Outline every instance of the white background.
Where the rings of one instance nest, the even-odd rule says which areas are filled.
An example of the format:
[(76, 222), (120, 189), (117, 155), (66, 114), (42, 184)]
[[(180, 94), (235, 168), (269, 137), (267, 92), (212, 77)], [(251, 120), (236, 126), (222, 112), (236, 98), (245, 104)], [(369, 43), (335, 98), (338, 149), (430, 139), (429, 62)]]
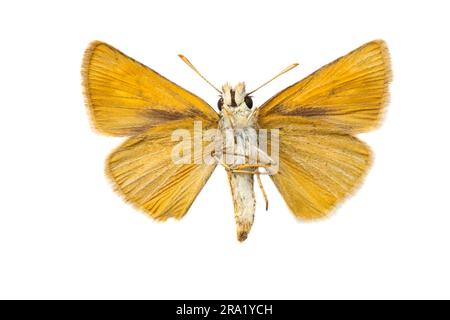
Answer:
[[(1, 173), (0, 178), (0, 298), (378, 298), (450, 298), (449, 130), (450, 106), (448, 100), (450, 63), (448, 1), (275, 1), (271, 2), (257, 1), (128, 1), (3, 1), (0, 5), (0, 98)], [(91, 129), (81, 94), (80, 68), (83, 52), (90, 41), (97, 39), (111, 44), (215, 105), (217, 94), (180, 61), (176, 55), (183, 52), (216, 86), (228, 81), (246, 80), (249, 88), (255, 87), (289, 64), (299, 62), (300, 66), (257, 93), (255, 99), (256, 105), (323, 65), (377, 37), (386, 40), (391, 52), (394, 76), (391, 101), (383, 127), (361, 137), (372, 146), (376, 156), (375, 163), (362, 188), (327, 220), (311, 223), (297, 222), (268, 178), (265, 182), (271, 207), (265, 212), (259, 190), (256, 220), (248, 240), (242, 244), (236, 241), (232, 203), (224, 169), (218, 168), (183, 220), (157, 223), (126, 204), (113, 191), (103, 173), (104, 159), (121, 140), (97, 135)]]

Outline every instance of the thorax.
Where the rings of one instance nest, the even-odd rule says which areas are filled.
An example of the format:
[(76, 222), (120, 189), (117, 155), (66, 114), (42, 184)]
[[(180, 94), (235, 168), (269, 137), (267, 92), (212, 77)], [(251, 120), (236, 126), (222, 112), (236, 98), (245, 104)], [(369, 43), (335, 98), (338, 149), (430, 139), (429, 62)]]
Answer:
[(233, 112), (222, 112), (219, 122), (219, 129), (221, 133), (222, 142), (224, 149), (224, 156), (227, 156), (227, 164), (238, 164), (247, 163), (250, 155), (252, 146), (256, 146), (258, 142), (258, 135), (256, 129), (256, 123), (255, 118), (252, 113), (248, 108), (244, 107), (245, 108), (236, 108), (231, 111)]

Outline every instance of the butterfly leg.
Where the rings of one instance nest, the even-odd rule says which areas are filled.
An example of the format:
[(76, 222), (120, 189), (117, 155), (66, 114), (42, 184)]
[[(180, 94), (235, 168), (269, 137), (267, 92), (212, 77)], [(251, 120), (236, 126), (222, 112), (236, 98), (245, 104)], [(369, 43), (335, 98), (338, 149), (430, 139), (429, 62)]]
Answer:
[(214, 159), (219, 163), (225, 168), (227, 172), (230, 172), (231, 170), (230, 166), (229, 166), (225, 163), (221, 160), (223, 159), (218, 158), (215, 154), (214, 156)]
[[(216, 156), (214, 156), (214, 159), (225, 168), (226, 171), (230, 173), (242, 173), (251, 174), (255, 174), (255, 172), (254, 171), (242, 170), (238, 168), (233, 168), (224, 162), (223, 160)], [(259, 173), (262, 174), (266, 174), (264, 173)]]
[[(231, 167), (232, 172), (233, 171), (237, 170), (241, 170), (249, 168), (257, 169), (260, 168), (268, 169), (272, 166), (271, 165), (256, 163), (258, 164), (243, 163), (245, 164), (239, 164), (235, 166)], [(248, 171), (248, 172), (252, 173), (256, 173), (253, 171)], [(264, 174), (265, 173), (257, 172), (260, 174)]]
[[(257, 178), (259, 186), (262, 192), (262, 194), (264, 198), (266, 206), (266, 212), (268, 209), (268, 199), (260, 177), (261, 174), (268, 174), (264, 172), (259, 172), (258, 167), (259, 169), (260, 165), (252, 165), (252, 168), (256, 166), (256, 170), (252, 171), (246, 170), (241, 170), (233, 168), (231, 168), (227, 165), (223, 163), (224, 166), (227, 172), (228, 179), (231, 184), (231, 174), (234, 173), (238, 173), (255, 174)], [(234, 195), (233, 198), (234, 200)]]
[[(223, 161), (224, 160), (220, 158), (215, 155), (214, 154), (214, 159), (224, 167), (227, 172), (238, 173), (254, 174), (258, 175), (265, 174), (269, 174), (268, 169), (271, 168), (271, 165), (265, 164), (248, 164), (250, 163), (239, 164), (234, 166), (230, 166)], [(259, 172), (257, 169), (261, 167), (265, 168), (267, 172)], [(248, 156), (236, 154), (233, 154), (234, 158), (236, 156), (242, 156), (246, 158), (247, 160)], [(274, 162), (267, 156), (270, 160), (270, 163)], [(250, 171), (248, 170), (244, 170), (246, 169), (250, 169), (255, 169)], [(229, 155), (230, 154), (225, 154), (225, 156)], [(259, 150), (262, 152), (264, 151)]]
[(256, 152), (261, 163), (265, 164), (269, 164), (271, 165), (265, 168), (268, 173), (268, 174), (272, 174), (276, 173), (277, 169), (278, 169), (278, 165), (277, 161), (276, 161), (264, 151), (260, 149), (260, 148), (256, 146), (252, 146), (252, 147), (255, 153)]
[(255, 174), (257, 178), (259, 186), (262, 192), (262, 194), (265, 200), (266, 208), (266, 212), (268, 209), (268, 200), (267, 195), (265, 191), (260, 177), (260, 173), (259, 172), (255, 172)]

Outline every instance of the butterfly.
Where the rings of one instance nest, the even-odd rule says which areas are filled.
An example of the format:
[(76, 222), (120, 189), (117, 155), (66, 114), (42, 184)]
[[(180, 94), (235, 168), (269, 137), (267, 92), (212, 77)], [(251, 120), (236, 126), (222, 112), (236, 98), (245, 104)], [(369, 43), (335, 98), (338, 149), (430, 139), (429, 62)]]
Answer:
[[(101, 134), (129, 138), (110, 154), (106, 162), (106, 173), (124, 199), (157, 220), (180, 219), (185, 215), (218, 164), (225, 167), (233, 199), (238, 241), (245, 241), (254, 221), (255, 207), (255, 176), (268, 204), (260, 178), (261, 173), (269, 175), (291, 211), (297, 218), (307, 220), (325, 217), (361, 184), (372, 162), (371, 151), (367, 144), (357, 138), (356, 134), (372, 130), (379, 125), (388, 101), (391, 73), (389, 53), (385, 41), (377, 40), (363, 45), (281, 91), (257, 108), (253, 106), (252, 95), (258, 88), (248, 93), (243, 82), (233, 86), (225, 83), (220, 90), (210, 83), (185, 56), (179, 55), (188, 65), (220, 94), (217, 111), (202, 99), (109, 45), (98, 41), (91, 43), (85, 53), (82, 68), (83, 87), (87, 107), (94, 127)], [(219, 147), (221, 153), (209, 152), (210, 161), (199, 161), (205, 154), (190, 155), (191, 147), (186, 148), (190, 161), (175, 162), (173, 157), (178, 141), (173, 140), (173, 133), (181, 130), (187, 134), (187, 140), (195, 145), (194, 139), (205, 130), (216, 130), (213, 140), (229, 141)], [(268, 141), (266, 149), (260, 148), (257, 142), (262, 139), (257, 131), (269, 130), (278, 134)], [(298, 65), (293, 64), (263, 85)], [(207, 139), (199, 141), (201, 148), (207, 147)], [(276, 158), (267, 152), (275, 146)], [(251, 153), (256, 155), (257, 161), (249, 161)], [(202, 128), (196, 128), (195, 123), (200, 123)]]

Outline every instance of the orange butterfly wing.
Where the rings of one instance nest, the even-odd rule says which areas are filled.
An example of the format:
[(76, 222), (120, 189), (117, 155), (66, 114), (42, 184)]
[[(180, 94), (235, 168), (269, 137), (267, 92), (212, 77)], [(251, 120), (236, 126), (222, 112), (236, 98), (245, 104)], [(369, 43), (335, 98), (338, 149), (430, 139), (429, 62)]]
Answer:
[[(172, 153), (177, 142), (171, 140), (171, 135), (174, 130), (185, 129), (192, 133), (190, 138), (193, 139), (192, 122), (188, 120), (177, 120), (163, 126), (154, 127), (141, 134), (127, 140), (107, 158), (107, 173), (114, 183), (117, 190), (125, 199), (157, 220), (165, 220), (171, 217), (179, 219), (184, 216), (216, 167), (216, 163), (209, 165), (200, 161), (195, 165), (195, 153), (191, 151), (191, 160), (189, 164), (175, 164), (172, 158)], [(192, 139), (191, 145), (195, 144)]]
[(287, 88), (270, 99), (259, 109), (257, 114), (259, 127), (267, 129), (279, 129), (280, 137), (279, 172), (271, 177), (291, 210), (298, 218), (311, 219), (325, 216), (339, 203), (354, 191), (361, 183), (371, 163), (370, 147), (351, 135), (361, 132), (369, 131), (379, 124), (388, 100), (388, 86), (391, 79), (390, 61), (387, 47), (383, 41), (377, 40), (366, 44), (329, 64), (302, 80)]
[(129, 57), (106, 43), (96, 41), (89, 46), (85, 54), (82, 69), (84, 91), (88, 108), (95, 127), (100, 133), (117, 136), (130, 136), (142, 132), (154, 126), (181, 119), (201, 120), (207, 123), (217, 123), (218, 115), (205, 101), (167, 79), (151, 69)]
[(193, 138), (194, 130), (194, 121), (201, 121), (204, 129), (217, 128), (218, 114), (203, 100), (168, 80), (149, 68), (127, 56), (116, 49), (104, 43), (94, 41), (86, 51), (82, 70), (84, 91), (88, 108), (95, 127), (100, 133), (116, 136), (132, 136), (111, 154), (107, 161), (107, 173), (113, 182), (118, 192), (128, 201), (158, 220), (164, 220), (170, 217), (181, 218), (185, 214), (217, 165), (209, 165), (199, 162), (199, 164), (175, 164), (172, 160), (172, 152), (177, 142), (172, 141), (172, 132), (177, 129), (186, 129)]

